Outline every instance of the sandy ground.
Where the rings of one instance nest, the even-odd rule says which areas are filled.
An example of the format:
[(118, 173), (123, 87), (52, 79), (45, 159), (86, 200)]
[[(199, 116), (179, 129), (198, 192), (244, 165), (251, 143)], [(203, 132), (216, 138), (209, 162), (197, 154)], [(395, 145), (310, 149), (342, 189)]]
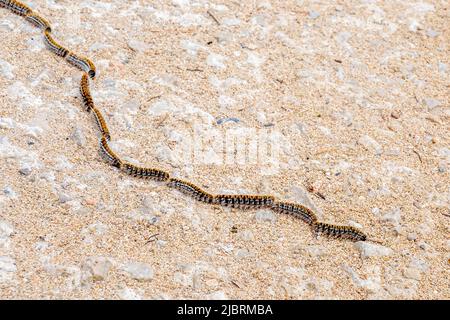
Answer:
[[(175, 298), (228, 299), (450, 299), (450, 215), (449, 1), (237, 1), (95, 1), (25, 1), (52, 23), (55, 38), (74, 51), (89, 56), (97, 66), (98, 76), (91, 86), (97, 106), (103, 111), (112, 133), (114, 150), (129, 161), (166, 169), (176, 176), (191, 180), (215, 193), (267, 193), (311, 206), (324, 221), (358, 226), (372, 238), (382, 240), (382, 245), (329, 240), (315, 237), (302, 221), (265, 210), (251, 211), (232, 210), (200, 204), (156, 182), (136, 180), (117, 171), (102, 160), (98, 152), (98, 132), (92, 116), (83, 109), (78, 89), (81, 72), (44, 48), (40, 31), (5, 9), (0, 9), (1, 51), (0, 76), (0, 298), (167, 299)], [(226, 153), (236, 154), (234, 145), (221, 142), (229, 132), (251, 139), (242, 145), (270, 146), (278, 152), (267, 160), (223, 161)]]

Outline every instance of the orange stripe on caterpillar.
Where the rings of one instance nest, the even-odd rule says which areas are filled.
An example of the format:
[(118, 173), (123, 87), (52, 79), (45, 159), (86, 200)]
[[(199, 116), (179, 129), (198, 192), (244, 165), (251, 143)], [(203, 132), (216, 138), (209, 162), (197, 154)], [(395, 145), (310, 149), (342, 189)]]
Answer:
[(167, 185), (172, 188), (176, 189), (182, 193), (190, 196), (199, 201), (212, 204), (214, 203), (215, 196), (203, 190), (199, 187), (195, 185), (192, 183), (179, 179), (173, 178), (171, 178), (168, 183)]
[(51, 27), (49, 22), (44, 18), (33, 12), (29, 12), (25, 17), (25, 19), (39, 28), (45, 31), (51, 32)]
[(100, 140), (100, 149), (103, 156), (110, 164), (118, 168), (121, 168), (123, 163), (122, 162), (119, 157), (115, 154), (109, 146), (107, 141), (105, 137), (103, 135)]
[(66, 58), (67, 61), (77, 67), (83, 71), (88, 73), (89, 77), (92, 79), (94, 79), (96, 75), (96, 68), (92, 61), (89, 59), (85, 57), (80, 57), (73, 53), (69, 53)]
[(274, 196), (264, 195), (217, 195), (215, 197), (215, 203), (223, 206), (227, 206), (235, 208), (245, 209), (254, 208), (260, 208), (271, 207), (275, 201)]
[(85, 73), (83, 73), (81, 80), (80, 88), (80, 92), (83, 99), (83, 101), (87, 109), (87, 111), (89, 111), (94, 108), (95, 108), (94, 104), (93, 99), (90, 92), (88, 75)]
[(367, 236), (363, 232), (358, 229), (351, 226), (342, 226), (330, 224), (319, 222), (315, 222), (312, 227), (314, 231), (317, 235), (321, 234), (332, 238), (336, 238), (347, 239), (353, 241), (367, 241)]
[(282, 213), (292, 215), (302, 220), (308, 224), (311, 225), (317, 221), (317, 218), (315, 214), (311, 210), (304, 206), (303, 205), (285, 202), (280, 202), (276, 201), (272, 206), (272, 210), (277, 211), (275, 212)]
[(158, 169), (151, 168), (147, 168), (136, 166), (127, 162), (124, 162), (121, 168), (126, 173), (135, 177), (138, 177), (146, 179), (154, 179), (160, 181), (167, 181), (169, 178), (169, 173), (166, 172)]
[(102, 134), (108, 141), (112, 139), (111, 138), (110, 133), (105, 120), (98, 108), (92, 107), (91, 110), (92, 110), (96, 120), (98, 127)]
[(60, 45), (54, 40), (49, 31), (50, 30), (45, 30), (44, 33), (44, 41), (49, 49), (55, 53), (57, 55), (62, 57), (66, 57), (69, 52), (68, 50)]
[(24, 16), (32, 12), (32, 9), (30, 8), (26, 5), (18, 1), (12, 0), (0, 0), (0, 5), (9, 9), (14, 13), (20, 15), (20, 16)]

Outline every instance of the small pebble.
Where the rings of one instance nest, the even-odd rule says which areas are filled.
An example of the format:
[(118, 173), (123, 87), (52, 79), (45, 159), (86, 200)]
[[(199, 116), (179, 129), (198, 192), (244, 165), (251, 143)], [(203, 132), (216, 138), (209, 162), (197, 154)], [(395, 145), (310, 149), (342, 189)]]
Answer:
[(268, 221), (273, 223), (276, 221), (276, 217), (274, 213), (272, 211), (266, 210), (260, 210), (256, 212), (255, 217), (258, 222), (263, 222)]
[(121, 269), (124, 271), (132, 278), (141, 281), (148, 281), (152, 279), (153, 277), (153, 269), (148, 264), (136, 262), (130, 262), (132, 263), (128, 263)]
[(411, 241), (413, 241), (417, 240), (417, 234), (413, 233), (409, 233), (407, 236), (407, 239)]
[(19, 169), (19, 173), (25, 176), (27, 176), (31, 174), (32, 170), (30, 166), (26, 165), (25, 165)]
[(359, 250), (362, 258), (373, 257), (386, 256), (390, 256), (393, 252), (393, 250), (389, 248), (379, 245), (366, 242), (359, 241), (354, 244), (355, 248)]
[(62, 204), (68, 202), (72, 200), (72, 197), (66, 194), (61, 192), (61, 193), (58, 194), (58, 198), (60, 203)]
[(403, 274), (406, 278), (415, 280), (420, 281), (421, 279), (421, 271), (415, 268), (414, 268), (409, 267), (404, 270)]
[(311, 19), (315, 19), (319, 17), (320, 15), (321, 14), (313, 10), (312, 10), (310, 11), (309, 12), (309, 16)]
[(84, 146), (86, 143), (86, 139), (82, 129), (78, 127), (76, 127), (71, 136), (71, 138), (75, 141), (78, 146)]
[(358, 143), (362, 145), (366, 150), (371, 151), (378, 155), (380, 155), (382, 152), (382, 148), (380, 144), (375, 140), (369, 136), (367, 135), (363, 135), (358, 141)]
[(103, 280), (106, 278), (109, 271), (112, 266), (112, 264), (108, 258), (99, 256), (100, 257), (89, 257), (83, 264), (82, 269), (90, 273), (92, 277), (92, 279), (96, 281)]

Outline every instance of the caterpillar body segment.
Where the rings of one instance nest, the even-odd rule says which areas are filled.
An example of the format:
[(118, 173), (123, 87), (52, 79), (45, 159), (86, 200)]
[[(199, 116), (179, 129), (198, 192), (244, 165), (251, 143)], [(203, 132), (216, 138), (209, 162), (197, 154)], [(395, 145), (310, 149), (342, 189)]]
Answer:
[(80, 57), (77, 55), (73, 53), (69, 53), (66, 58), (67, 61), (81, 70), (87, 73), (91, 79), (94, 79), (96, 75), (96, 68), (92, 61), (89, 59), (85, 57)]
[(353, 241), (367, 241), (367, 236), (363, 232), (358, 229), (351, 226), (342, 226), (324, 223), (322, 222), (315, 222), (313, 225), (313, 231), (318, 235), (324, 235), (328, 237), (335, 238), (347, 239)]
[(108, 144), (108, 142), (105, 137), (106, 136), (102, 136), (100, 139), (100, 150), (104, 158), (112, 165), (120, 169), (121, 168), (123, 163), (120, 159), (112, 150)]
[(121, 167), (122, 171), (132, 176), (147, 179), (153, 179), (159, 181), (167, 181), (169, 178), (169, 174), (166, 172), (158, 169), (150, 168), (139, 167), (127, 162), (124, 162)]
[(99, 129), (103, 137), (105, 137), (106, 140), (109, 141), (111, 140), (111, 136), (107, 125), (105, 120), (101, 112), (95, 107), (93, 107), (89, 110), (92, 110), (94, 115)]
[(95, 108), (92, 96), (91, 95), (89, 85), (89, 81), (87, 73), (83, 73), (81, 80), (80, 88), (80, 92), (83, 99), (83, 101), (87, 109), (87, 111), (91, 111), (94, 107)]
[(299, 204), (285, 202), (281, 202), (277, 201), (271, 207), (275, 212), (287, 214), (294, 216), (300, 219), (310, 225), (315, 224), (313, 223), (317, 222), (317, 218), (315, 214), (309, 209)]
[(0, 6), (5, 7), (10, 10), (14, 13), (21, 16), (24, 16), (32, 12), (32, 9), (30, 8), (26, 5), (18, 1), (12, 0), (0, 0)]
[(49, 30), (45, 30), (44, 33), (44, 41), (48, 48), (57, 55), (61, 57), (65, 58), (69, 52), (67, 49), (57, 43), (53, 38)]
[(215, 203), (215, 196), (203, 190), (199, 187), (189, 182), (180, 179), (172, 178), (168, 181), (167, 185), (172, 188), (176, 189), (182, 193), (190, 196), (199, 201), (211, 204)]
[(25, 18), (27, 21), (33, 24), (39, 28), (45, 31), (51, 32), (51, 27), (49, 22), (44, 18), (33, 12), (26, 14)]
[(266, 195), (259, 196), (261, 195), (216, 195), (214, 203), (219, 205), (226, 206), (243, 209), (260, 208), (264, 208), (271, 207), (276, 199), (272, 196)]

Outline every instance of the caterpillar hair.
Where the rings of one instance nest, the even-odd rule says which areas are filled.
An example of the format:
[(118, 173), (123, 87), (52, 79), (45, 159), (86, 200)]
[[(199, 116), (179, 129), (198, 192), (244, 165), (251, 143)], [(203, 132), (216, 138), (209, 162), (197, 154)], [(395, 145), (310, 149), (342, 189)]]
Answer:
[(44, 33), (44, 40), (49, 49), (57, 55), (62, 57), (66, 57), (69, 52), (68, 50), (60, 45), (54, 40), (49, 31), (50, 30), (45, 30)]
[(24, 16), (32, 12), (32, 9), (30, 8), (26, 5), (18, 1), (12, 0), (0, 0), (0, 5), (9, 9), (14, 13), (20, 15), (20, 16)]
[(96, 120), (98, 127), (102, 134), (106, 139), (106, 140), (110, 141), (111, 139), (110, 133), (105, 120), (98, 108), (92, 107), (91, 110), (92, 110)]
[(42, 17), (35, 13), (31, 12), (25, 16), (25, 19), (39, 28), (45, 31), (51, 32), (51, 27), (48, 21)]
[(211, 204), (215, 202), (214, 201), (215, 197), (192, 183), (178, 179), (175, 178), (171, 178), (168, 183), (167, 185), (172, 188), (176, 189), (182, 193), (190, 196), (199, 201)]
[(87, 109), (87, 111), (89, 111), (95, 107), (94, 104), (93, 99), (90, 92), (89, 85), (88, 75), (84, 72), (81, 79), (80, 92), (84, 103)]
[(215, 195), (215, 203), (223, 206), (227, 206), (235, 208), (245, 209), (256, 208), (260, 208), (271, 207), (275, 200), (273, 196), (263, 195), (264, 196), (254, 195)]
[(166, 172), (158, 169), (148, 168), (139, 167), (129, 163), (125, 162), (122, 166), (122, 171), (126, 172), (126, 173), (135, 177), (138, 177), (146, 179), (152, 179), (160, 181), (167, 181), (169, 178), (169, 173)]
[(100, 149), (103, 156), (110, 164), (118, 168), (121, 168), (122, 164), (122, 162), (119, 157), (115, 154), (109, 146), (107, 141), (105, 137), (103, 135), (100, 140)]
[(84, 57), (80, 57), (73, 53), (69, 53), (67, 57), (67, 61), (77, 67), (83, 71), (87, 72), (90, 78), (94, 79), (96, 74), (96, 70), (95, 66), (90, 59)]
[(317, 221), (317, 217), (316, 216), (311, 210), (307, 208), (302, 205), (298, 204), (283, 202), (279, 202), (277, 201), (272, 205), (272, 209), (276, 212), (280, 213), (289, 214), (294, 216), (302, 220), (308, 224), (311, 225)]
[(315, 222), (313, 225), (313, 229), (316, 234), (322, 234), (328, 237), (335, 238), (347, 239), (353, 241), (367, 241), (367, 236), (363, 232), (351, 226), (341, 226), (335, 225), (319, 222)]

